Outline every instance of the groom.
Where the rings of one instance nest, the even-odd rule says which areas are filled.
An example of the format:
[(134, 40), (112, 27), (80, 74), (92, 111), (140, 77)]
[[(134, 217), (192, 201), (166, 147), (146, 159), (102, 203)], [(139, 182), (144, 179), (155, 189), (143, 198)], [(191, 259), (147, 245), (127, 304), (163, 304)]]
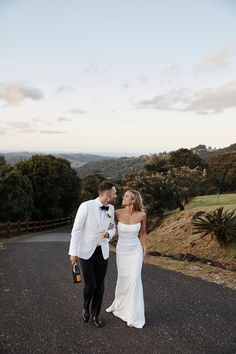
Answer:
[(113, 202), (117, 196), (115, 185), (109, 181), (103, 181), (99, 186), (98, 191), (99, 195), (96, 199), (83, 202), (80, 206), (77, 212), (72, 230), (69, 251), (70, 258), (72, 265), (78, 262), (79, 258), (85, 284), (83, 292), (84, 298), (84, 304), (82, 313), (83, 321), (88, 322), (91, 312), (93, 324), (97, 327), (101, 327), (102, 323), (99, 317), (104, 291), (104, 281), (108, 265), (109, 249), (109, 242), (116, 232), (114, 218), (114, 205), (108, 204)]

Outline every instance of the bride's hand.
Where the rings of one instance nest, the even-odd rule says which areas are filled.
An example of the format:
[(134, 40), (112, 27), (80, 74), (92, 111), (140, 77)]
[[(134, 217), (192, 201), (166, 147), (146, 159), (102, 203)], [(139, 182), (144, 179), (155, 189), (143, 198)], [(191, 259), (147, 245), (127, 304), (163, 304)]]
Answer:
[(147, 249), (145, 248), (147, 247), (143, 248), (143, 257), (144, 263), (146, 263)]

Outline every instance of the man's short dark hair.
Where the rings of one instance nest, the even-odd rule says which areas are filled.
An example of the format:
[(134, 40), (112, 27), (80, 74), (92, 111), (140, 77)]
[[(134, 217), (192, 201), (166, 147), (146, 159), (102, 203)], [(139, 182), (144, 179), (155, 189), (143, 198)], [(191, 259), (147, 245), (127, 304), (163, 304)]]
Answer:
[(103, 191), (111, 190), (114, 186), (115, 188), (115, 184), (110, 181), (106, 181), (106, 180), (102, 182), (101, 182), (98, 188), (98, 193), (105, 192)]

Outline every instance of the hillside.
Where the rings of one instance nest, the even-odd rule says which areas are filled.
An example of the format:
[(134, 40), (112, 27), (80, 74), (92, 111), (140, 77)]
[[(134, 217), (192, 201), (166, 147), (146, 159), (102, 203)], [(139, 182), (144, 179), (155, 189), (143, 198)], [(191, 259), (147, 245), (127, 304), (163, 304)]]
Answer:
[(85, 165), (77, 169), (78, 174), (81, 176), (90, 173), (98, 173), (107, 178), (111, 178), (114, 180), (121, 180), (123, 176), (127, 174), (138, 173), (143, 170), (145, 161), (148, 156), (142, 156), (138, 157), (123, 157), (115, 159), (103, 160), (96, 162), (92, 162)]
[[(116, 159), (102, 160), (85, 164), (77, 169), (78, 175), (82, 176), (88, 173), (99, 173), (107, 178), (109, 177), (115, 180), (119, 180), (126, 174), (139, 173), (142, 169), (143, 171), (145, 159), (149, 156), (143, 156), (137, 157), (123, 157)], [(198, 154), (203, 160), (207, 161), (211, 157), (218, 154), (227, 152), (236, 151), (236, 144), (233, 144), (228, 147), (221, 149), (213, 149), (204, 145), (199, 145), (196, 147), (190, 149)], [(158, 155), (168, 155), (168, 153), (161, 153)]]
[(95, 162), (97, 162), (101, 160), (106, 161), (107, 159), (111, 159), (111, 157), (109, 156), (104, 156), (92, 154), (75, 153), (73, 154), (64, 153), (62, 154), (55, 154), (55, 156), (60, 157), (64, 159), (67, 159), (70, 163), (71, 161), (71, 166), (76, 169), (77, 168), (82, 166), (88, 163)]
[(191, 148), (191, 150), (199, 155), (203, 160), (207, 161), (212, 157), (219, 154), (236, 151), (236, 144), (231, 144), (230, 146), (223, 148), (219, 149), (208, 147), (207, 149), (206, 145), (198, 145), (197, 147)]
[[(82, 176), (88, 173), (99, 173), (108, 178), (112, 178), (115, 180), (119, 180), (126, 174), (139, 173), (143, 168), (145, 160), (148, 157), (144, 155), (139, 157), (121, 157), (119, 158), (111, 156), (105, 156), (93, 154), (79, 153), (50, 153), (51, 154), (66, 159), (71, 162), (71, 166), (76, 169), (79, 175)], [(206, 161), (211, 157), (222, 153), (236, 151), (236, 144), (231, 144), (230, 146), (220, 149), (212, 148), (205, 145), (201, 145), (191, 148), (191, 150), (198, 154), (203, 159)], [(46, 154), (41, 152), (24, 152), (0, 152), (0, 155), (3, 155), (9, 164), (13, 164), (20, 160), (26, 159), (30, 157), (34, 154)], [(160, 155), (168, 155), (168, 153), (160, 153)]]
[(154, 250), (163, 253), (173, 254), (182, 253), (190, 253), (196, 256), (204, 257), (212, 259), (223, 259), (236, 262), (236, 242), (224, 247), (221, 247), (216, 240), (209, 235), (201, 239), (199, 234), (193, 234), (192, 221), (195, 214), (199, 211), (209, 211), (223, 205), (225, 209), (232, 209), (236, 208), (236, 194), (226, 194), (219, 197), (215, 195), (195, 198), (192, 203), (188, 206), (188, 210), (180, 212), (178, 211), (166, 215), (159, 226), (149, 234), (149, 250), (152, 251)]
[[(92, 154), (82, 153), (63, 153), (59, 154), (55, 153), (49, 153), (52, 155), (63, 158), (71, 162), (71, 166), (74, 168), (77, 168), (91, 162), (103, 160), (104, 161), (107, 159), (111, 159), (111, 157), (109, 156), (105, 156)], [(18, 161), (27, 159), (31, 157), (32, 155), (37, 154), (45, 154), (47, 153), (37, 152), (26, 152), (22, 151), (24, 152), (0, 152), (0, 155), (4, 156), (8, 164), (14, 164)]]

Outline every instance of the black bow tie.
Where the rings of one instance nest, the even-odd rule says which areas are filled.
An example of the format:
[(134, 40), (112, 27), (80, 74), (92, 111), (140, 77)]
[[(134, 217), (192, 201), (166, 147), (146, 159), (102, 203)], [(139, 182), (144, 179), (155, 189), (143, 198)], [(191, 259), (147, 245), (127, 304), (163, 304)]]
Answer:
[(102, 209), (100, 210), (104, 210), (108, 211), (109, 210), (109, 206), (104, 206), (104, 205), (100, 207)]

